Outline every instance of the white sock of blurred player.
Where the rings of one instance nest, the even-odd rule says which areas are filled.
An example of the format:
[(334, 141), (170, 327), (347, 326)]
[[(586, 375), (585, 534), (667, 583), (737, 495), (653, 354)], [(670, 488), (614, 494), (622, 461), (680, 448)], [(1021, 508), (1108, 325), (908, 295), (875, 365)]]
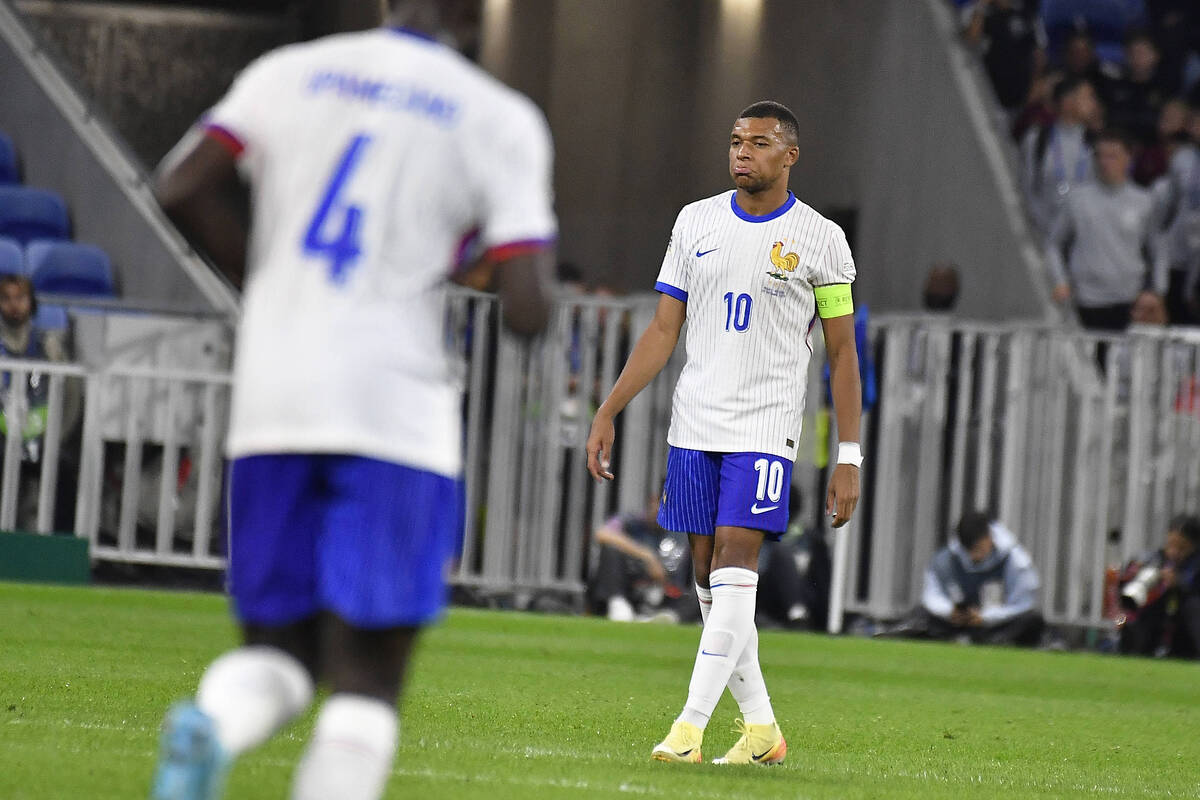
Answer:
[(311, 676), (301, 663), (283, 650), (266, 646), (244, 646), (226, 653), (216, 659), (206, 670), (200, 682), (195, 704), (213, 720), (217, 741), (227, 756), (234, 757), (263, 743), (284, 725), (306, 709), (312, 700), (314, 689)]
[(339, 693), (331, 696), (323, 705), (310, 743), (298, 767), (293, 785), (292, 800), (376, 800), (381, 796), (391, 769), (397, 743), (398, 725), (395, 707), (375, 698), (355, 694)]
[[(769, 696), (761, 670), (758, 654), (758, 636), (756, 627), (752, 622), (750, 634), (733, 670), (727, 686), (738, 705), (746, 724), (772, 724), (775, 719)], [(712, 593), (710, 589), (697, 585), (695, 585), (703, 623), (707, 623), (712, 604)]]
[(711, 607), (702, 634), (685, 707), (678, 719), (704, 729), (725, 687), (729, 683), (742, 652), (755, 630), (754, 615), (758, 577), (754, 571), (733, 567), (727, 567), (711, 571), (710, 578)]

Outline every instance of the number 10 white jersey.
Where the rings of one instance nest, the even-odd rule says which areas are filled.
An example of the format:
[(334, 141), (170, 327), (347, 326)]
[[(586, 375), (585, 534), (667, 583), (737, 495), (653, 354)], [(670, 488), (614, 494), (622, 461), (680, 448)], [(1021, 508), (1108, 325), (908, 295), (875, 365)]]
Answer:
[(676, 221), (655, 289), (686, 302), (686, 362), (675, 390), (668, 442), (675, 447), (718, 452), (759, 452), (795, 460), (800, 433), (811, 347), (808, 337), (816, 318), (814, 286), (854, 282), (855, 266), (843, 230), (789, 193), (787, 203), (762, 217), (749, 214), (736, 205), (735, 192), (731, 191), (684, 206)]
[(274, 51), (249, 66), (205, 120), (207, 132), (233, 149), (252, 188), (253, 220), (243, 312), (235, 355), (235, 387), (228, 449), (230, 456), (286, 452), (325, 452), (364, 455), (456, 477), (461, 469), (460, 372), (445, 349), (445, 282), (471, 237), (501, 258), (505, 249), (539, 246), (556, 236), (551, 194), (551, 149), (546, 121), (533, 104), (445, 46), (404, 31), (381, 29), (327, 38)]

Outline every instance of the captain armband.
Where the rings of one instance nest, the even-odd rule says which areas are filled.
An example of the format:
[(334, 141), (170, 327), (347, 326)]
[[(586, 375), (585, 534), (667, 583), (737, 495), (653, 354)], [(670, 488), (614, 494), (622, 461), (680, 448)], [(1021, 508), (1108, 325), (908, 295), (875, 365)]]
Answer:
[(850, 283), (840, 283), (813, 287), (817, 313), (823, 319), (833, 318), (853, 314), (853, 304)]

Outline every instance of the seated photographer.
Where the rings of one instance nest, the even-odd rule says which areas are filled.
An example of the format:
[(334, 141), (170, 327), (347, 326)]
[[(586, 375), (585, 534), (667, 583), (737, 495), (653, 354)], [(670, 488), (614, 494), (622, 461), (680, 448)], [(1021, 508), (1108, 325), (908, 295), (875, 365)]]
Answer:
[(970, 512), (963, 516), (949, 545), (936, 553), (926, 571), (921, 603), (905, 620), (878, 635), (920, 638), (951, 639), (989, 644), (1038, 645), (1044, 625), (1043, 618), (1035, 606), (1040, 580), (1028, 552), (1018, 544), (1013, 533), (983, 512)]
[(657, 524), (658, 498), (649, 498), (644, 511), (616, 515), (595, 532), (593, 541), (598, 547), (596, 562), (588, 581), (587, 594), (590, 611), (616, 621), (630, 621), (655, 617), (684, 621), (699, 619), (699, 611), (691, 591), (692, 577), (690, 550), (686, 534), (665, 531)]
[(1120, 599), (1123, 611), (1116, 621), (1120, 632), (1119, 649), (1121, 653), (1188, 658), (1200, 658), (1200, 517), (1179, 514), (1171, 520), (1163, 547), (1139, 561), (1130, 562), (1123, 575)]

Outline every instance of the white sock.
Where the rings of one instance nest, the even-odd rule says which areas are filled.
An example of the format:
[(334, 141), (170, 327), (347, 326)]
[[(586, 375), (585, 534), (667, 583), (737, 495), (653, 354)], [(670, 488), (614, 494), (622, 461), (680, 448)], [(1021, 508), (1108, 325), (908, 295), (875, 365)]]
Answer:
[(688, 698), (679, 720), (704, 728), (731, 676), (754, 627), (754, 615), (758, 577), (754, 571), (733, 567), (727, 567), (712, 571), (710, 575), (711, 608), (703, 630), (690, 684)]
[(339, 693), (329, 697), (322, 706), (313, 735), (296, 772), (291, 800), (378, 800), (382, 795), (390, 773), (397, 744), (398, 728), (396, 709), (383, 701), (362, 695)]
[(710, 589), (702, 587), (698, 584), (695, 584), (698, 602), (702, 619), (702, 625), (706, 625), (712, 605), (712, 594)]
[[(749, 637), (738, 659), (727, 686), (738, 705), (747, 724), (773, 724), (775, 719), (758, 658), (758, 636), (756, 626), (753, 626)], [(710, 589), (697, 585), (695, 586), (703, 622), (707, 622), (712, 603), (712, 593)]]
[(201, 679), (196, 698), (197, 706), (214, 721), (218, 741), (227, 754), (236, 756), (263, 743), (284, 725), (306, 709), (312, 700), (314, 688), (311, 676), (299, 661), (282, 650), (266, 646), (245, 646), (223, 654), (210, 665)]

